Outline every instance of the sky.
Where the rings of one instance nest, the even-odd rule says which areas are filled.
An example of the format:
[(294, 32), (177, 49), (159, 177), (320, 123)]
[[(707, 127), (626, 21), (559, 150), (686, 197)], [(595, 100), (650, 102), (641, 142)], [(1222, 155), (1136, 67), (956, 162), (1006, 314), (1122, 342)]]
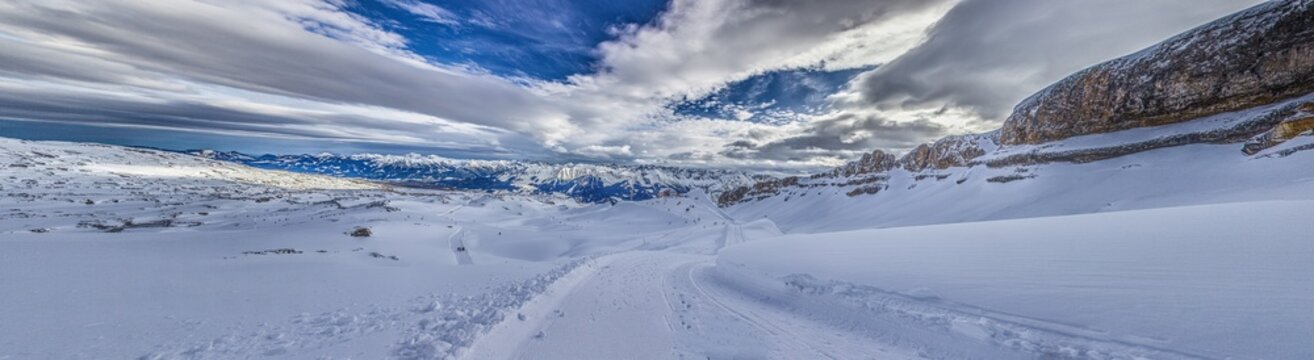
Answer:
[(1148, 47), (1175, 34), (1259, 3), (1254, 0), (616, 0), (0, 0), (0, 136), (47, 140), (89, 141), (177, 149), (207, 148), (262, 153), (421, 153), (460, 158), (626, 163), (780, 171), (808, 171), (835, 166), (878, 148), (898, 153), (943, 136), (996, 130), (1018, 101), (1077, 70)]

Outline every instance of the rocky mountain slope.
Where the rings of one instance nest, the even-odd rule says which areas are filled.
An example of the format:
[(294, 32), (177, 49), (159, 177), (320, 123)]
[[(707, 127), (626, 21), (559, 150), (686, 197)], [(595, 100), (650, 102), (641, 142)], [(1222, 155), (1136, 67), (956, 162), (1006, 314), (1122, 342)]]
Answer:
[(1280, 0), (1266, 3), (1218, 20), (1179, 35), (1137, 53), (1087, 68), (1030, 97), (1017, 106), (1003, 127), (1000, 142), (1007, 145), (1041, 143), (1070, 137), (1187, 121), (1205, 116), (1260, 106), (1284, 99), (1314, 92), (1314, 18), (1314, 0)]
[(696, 190), (717, 194), (724, 190), (752, 184), (759, 179), (747, 173), (735, 171), (681, 168), (646, 165), (630, 166), (602, 164), (557, 164), (515, 161), (455, 160), (435, 156), (358, 154), (352, 155), (318, 154), (253, 156), (237, 152), (219, 152), (207, 150), (187, 151), (194, 155), (244, 164), (252, 167), (383, 181), (405, 186), (484, 191), (563, 194), (584, 202), (602, 202), (616, 200), (645, 200), (665, 195), (685, 193)]
[(946, 180), (945, 169), (958, 168), (1016, 169), (1014, 173), (992, 175), (986, 180), (999, 184), (1034, 178), (1025, 167), (1059, 162), (1084, 163), (1105, 160), (1157, 149), (1194, 144), (1230, 144), (1238, 150), (1234, 156), (1284, 157), (1314, 147), (1308, 144), (1280, 145), (1314, 131), (1314, 0), (1282, 0), (1265, 3), (1183, 33), (1145, 50), (1083, 70), (1033, 95), (1019, 104), (1000, 130), (982, 134), (951, 136), (916, 148), (896, 160), (893, 155), (877, 150), (850, 164), (807, 177), (773, 179), (722, 193), (717, 203), (726, 206), (824, 187), (835, 187), (849, 196), (872, 194), (888, 189), (890, 176), (904, 171), (915, 180)]

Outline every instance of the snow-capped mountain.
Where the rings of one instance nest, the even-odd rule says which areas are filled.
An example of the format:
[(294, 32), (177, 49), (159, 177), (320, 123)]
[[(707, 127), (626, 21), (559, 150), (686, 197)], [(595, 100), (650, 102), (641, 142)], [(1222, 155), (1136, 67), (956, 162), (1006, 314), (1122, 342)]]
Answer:
[(269, 154), (256, 156), (235, 152), (220, 152), (209, 150), (193, 150), (186, 153), (213, 159), (241, 163), (252, 167), (383, 181), (407, 186), (441, 188), (465, 190), (563, 194), (584, 202), (602, 202), (616, 200), (647, 200), (667, 194), (681, 194), (696, 190), (717, 194), (725, 190), (754, 183), (763, 178), (739, 171), (683, 168), (650, 165), (568, 164), (498, 160), (458, 160), (429, 155), (389, 155), (367, 154), (345, 155), (328, 154), (274, 155)]

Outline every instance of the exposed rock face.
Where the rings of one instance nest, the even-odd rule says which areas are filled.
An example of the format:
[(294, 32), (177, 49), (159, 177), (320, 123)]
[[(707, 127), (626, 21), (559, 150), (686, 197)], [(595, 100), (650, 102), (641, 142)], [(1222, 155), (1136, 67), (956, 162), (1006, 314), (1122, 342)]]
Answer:
[[(876, 150), (871, 153), (865, 154), (858, 160), (845, 164), (830, 171), (818, 175), (833, 177), (847, 177), (862, 174), (883, 172), (892, 169), (898, 165), (898, 161), (894, 155), (885, 152), (881, 150)], [(814, 175), (814, 178), (819, 176)]]
[(946, 137), (932, 143), (919, 145), (899, 160), (900, 166), (909, 171), (916, 172), (930, 168), (937, 169), (966, 166), (974, 159), (986, 154), (987, 148), (994, 149), (998, 133), (993, 131), (990, 133), (953, 136)]
[(372, 231), (368, 228), (362, 227), (355, 227), (352, 231), (348, 232), (348, 235), (354, 237), (368, 237), (372, 235)]
[(1306, 103), (1301, 108), (1300, 112), (1286, 119), (1279, 123), (1271, 129), (1247, 141), (1243, 148), (1243, 152), (1250, 156), (1263, 150), (1280, 144), (1302, 134), (1314, 132), (1314, 103)]
[[(1253, 154), (1314, 130), (1314, 67), (1314, 0), (1274, 0), (1196, 28), (1138, 53), (1106, 62), (1076, 73), (1021, 102), (999, 131), (982, 134), (952, 136), (919, 146), (895, 161), (890, 154), (877, 150), (852, 163), (804, 178), (794, 177), (766, 181), (724, 193), (718, 202), (723, 206), (775, 196), (790, 188), (807, 189), (822, 187), (840, 188), (849, 196), (871, 195), (889, 189), (890, 175), (897, 169), (907, 170), (915, 181), (947, 179), (948, 175), (933, 170), (984, 165), (991, 168), (1011, 167), (1057, 162), (1086, 163), (1162, 148), (1201, 143), (1246, 143), (1243, 152)], [(1072, 137), (1184, 122), (1219, 114), (1222, 120), (1151, 137), (1109, 140), (1106, 144), (1048, 147), (1057, 143), (1025, 147), (1009, 147), (1015, 145), (1047, 143)], [(1000, 184), (1037, 177), (1032, 173), (1019, 172), (987, 178), (988, 182)], [(1264, 156), (1286, 156), (1296, 151), (1314, 150), (1312, 143)], [(790, 194), (806, 195), (796, 190)], [(1010, 148), (1023, 151), (1006, 152)]]
[(803, 188), (832, 187), (846, 188), (848, 196), (871, 195), (888, 188), (889, 171), (902, 168), (914, 173), (929, 169), (946, 169), (951, 167), (970, 166), (973, 160), (995, 149), (998, 132), (950, 136), (928, 144), (922, 144), (901, 158), (897, 158), (892, 154), (879, 150), (866, 154), (861, 158), (830, 170), (814, 174), (805, 178), (791, 177), (761, 181), (752, 186), (746, 186), (723, 192), (718, 198), (718, 205), (724, 207), (743, 202), (775, 196), (785, 189), (791, 187)]
[[(1273, 108), (1241, 116), (1243, 121), (1238, 121), (1228, 126), (1188, 130), (1177, 133), (1136, 141), (1121, 141), (1093, 147), (1071, 150), (1051, 150), (1037, 149), (1032, 151), (1003, 156), (992, 156), (978, 162), (994, 168), (1060, 162), (1085, 163), (1119, 157), (1150, 150), (1192, 144), (1208, 143), (1213, 144), (1226, 144), (1250, 141), (1257, 142), (1265, 139), (1264, 134), (1272, 132), (1285, 122), (1300, 118), (1300, 102), (1289, 100), (1287, 104), (1275, 104)], [(1285, 140), (1269, 142), (1258, 150), (1278, 144)], [(1242, 149), (1248, 154), (1254, 154), (1249, 150)], [(1260, 145), (1246, 145), (1250, 147)]]
[(751, 200), (773, 196), (779, 193), (782, 188), (799, 185), (800, 177), (791, 176), (791, 177), (761, 181), (751, 186), (744, 186), (723, 192), (717, 197), (718, 206), (723, 207)]
[(1214, 114), (1248, 108), (1314, 92), (1314, 0), (1275, 0), (1215, 21), (1172, 38), (1146, 50), (1085, 69), (1053, 85), (1019, 104), (1001, 129), (1000, 143), (1006, 145), (1043, 143), (1075, 136), (1180, 122)]

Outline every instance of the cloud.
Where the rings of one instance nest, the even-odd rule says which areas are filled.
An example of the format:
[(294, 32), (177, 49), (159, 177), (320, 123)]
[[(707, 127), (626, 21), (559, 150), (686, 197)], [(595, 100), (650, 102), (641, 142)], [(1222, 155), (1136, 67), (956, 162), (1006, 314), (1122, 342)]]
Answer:
[(532, 141), (501, 129), (448, 121), (389, 109), (325, 104), (287, 98), (277, 99), (264, 94), (264, 102), (250, 102), (229, 89), (221, 92), (201, 87), (193, 89), (198, 93), (181, 96), (151, 91), (132, 93), (117, 91), (99, 91), (39, 82), (18, 81), (0, 83), (0, 119), (29, 119), (94, 125), (107, 124), (200, 131), (222, 134), (287, 138), (368, 142), (392, 144), (422, 143), (433, 149), (506, 153), (514, 151), (532, 151), (536, 149)]
[(822, 67), (830, 70), (868, 66), (890, 60), (915, 45), (921, 38), (922, 31), (947, 9), (948, 0), (838, 0), (816, 1), (744, 0), (705, 1), (699, 0), (674, 0), (667, 11), (655, 24), (623, 30), (618, 39), (598, 45), (601, 56), (599, 73), (577, 77), (576, 81), (605, 87), (624, 96), (639, 98), (700, 97), (729, 83), (757, 74), (780, 69)]
[(946, 127), (924, 119), (906, 122), (897, 122), (871, 114), (839, 114), (818, 119), (809, 123), (799, 134), (770, 141), (760, 144), (742, 140), (727, 144), (722, 154), (728, 157), (742, 159), (765, 159), (791, 161), (826, 159), (836, 162), (876, 149), (907, 149), (922, 143), (927, 139), (946, 135)]
[[(510, 157), (781, 169), (810, 169), (833, 165), (875, 148), (904, 149), (945, 134), (981, 130), (1020, 98), (1077, 68), (1133, 50), (1244, 5), (1224, 0), (1141, 2), (1114, 1), (932, 0), (672, 0), (657, 19), (613, 28), (612, 39), (585, 51), (596, 56), (591, 71), (553, 80), (491, 74), (474, 65), (437, 63), (391, 24), (395, 19), (370, 18), (352, 11), (349, 0), (236, 0), (221, 2), (178, 0), (50, 0), (35, 2), (0, 2), (0, 118), (138, 126), (243, 135), (350, 141), (504, 154)], [(706, 97), (748, 79), (770, 73), (864, 71), (839, 93), (808, 100), (807, 111), (780, 111), (761, 122), (748, 106), (731, 107), (726, 116), (675, 113), (671, 103)], [(490, 1), (497, 14), (411, 0), (377, 0), (453, 30), (491, 27), (516, 29), (498, 14), (515, 12), (521, 2)], [(584, 38), (572, 30), (578, 19), (547, 14), (549, 6), (534, 6), (518, 13), (541, 21), (530, 28), (560, 30), (521, 34), (535, 44), (577, 54)]]
[(1017, 102), (1051, 83), (1085, 67), (1139, 50), (1195, 26), (1255, 4), (1259, 0), (1166, 0), (1162, 1), (1076, 0), (1037, 1), (1033, 0), (964, 0), (945, 15), (930, 32), (925, 42), (882, 67), (861, 76), (855, 87), (862, 95), (862, 104), (887, 109), (919, 109), (949, 107), (962, 107), (997, 125)]
[[(85, 2), (51, 0), (40, 3), (0, 4), (0, 45), (5, 62), (0, 63), (0, 74), (32, 84), (54, 84), (139, 94), (138, 102), (168, 103), (171, 95), (148, 90), (169, 90), (175, 93), (198, 95), (197, 84), (244, 94), (253, 103), (275, 98), (292, 98), (323, 104), (383, 108), (427, 116), (435, 121), (458, 122), (531, 134), (551, 121), (535, 121), (559, 113), (549, 102), (521, 86), (501, 78), (430, 64), (403, 49), (407, 41), (331, 4), (314, 1), (234, 2), (221, 7), (207, 3), (180, 1), (109, 1)], [(379, 119), (354, 130), (361, 132), (387, 127), (396, 120)]]
[(441, 7), (428, 3), (417, 0), (377, 0), (382, 3), (389, 6), (406, 11), (429, 22), (447, 25), (459, 25), (460, 23), (457, 19), (457, 15)]

